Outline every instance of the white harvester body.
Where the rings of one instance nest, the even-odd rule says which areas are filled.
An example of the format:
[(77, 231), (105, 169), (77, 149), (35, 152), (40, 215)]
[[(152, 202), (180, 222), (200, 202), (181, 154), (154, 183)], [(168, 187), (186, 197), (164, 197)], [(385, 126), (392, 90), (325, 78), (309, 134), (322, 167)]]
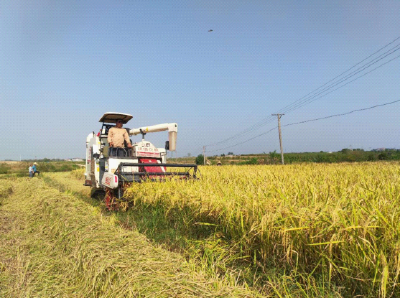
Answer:
[[(178, 129), (177, 123), (167, 123), (150, 126), (145, 126), (133, 129), (125, 128), (129, 136), (142, 135), (142, 140), (132, 144), (131, 148), (126, 145), (124, 148), (110, 148), (108, 140), (108, 132), (115, 124), (117, 120), (122, 120), (124, 125), (133, 117), (128, 114), (110, 112), (104, 114), (98, 122), (102, 122), (102, 127), (98, 133), (93, 132), (88, 135), (86, 139), (86, 160), (85, 185), (92, 187), (92, 195), (99, 192), (106, 192), (106, 202), (114, 199), (114, 195), (120, 199), (123, 194), (123, 188), (133, 182), (139, 182), (148, 179), (159, 181), (163, 179), (167, 176), (177, 175), (183, 177), (190, 178), (195, 177), (197, 169), (197, 165), (186, 165), (168, 164), (168, 167), (190, 169), (185, 172), (167, 172), (167, 150), (176, 151), (177, 133)], [(168, 135), (169, 139), (166, 143), (165, 148), (157, 148), (150, 142), (144, 139), (145, 134), (159, 131), (168, 131)], [(193, 167), (194, 173), (190, 175), (189, 171)]]

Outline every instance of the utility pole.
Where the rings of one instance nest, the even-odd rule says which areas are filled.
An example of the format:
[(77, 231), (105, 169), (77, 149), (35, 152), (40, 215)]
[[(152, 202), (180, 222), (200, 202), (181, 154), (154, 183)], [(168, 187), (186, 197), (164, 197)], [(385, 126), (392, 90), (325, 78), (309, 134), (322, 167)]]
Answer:
[(282, 143), (281, 130), (280, 118), (284, 115), (286, 114), (272, 114), (272, 116), (277, 116), (278, 120), (279, 139), (280, 144), (281, 158), (282, 165), (284, 165), (284, 159)]
[(206, 157), (205, 152), (206, 150), (206, 146), (203, 146), (203, 165), (207, 164), (206, 163)]

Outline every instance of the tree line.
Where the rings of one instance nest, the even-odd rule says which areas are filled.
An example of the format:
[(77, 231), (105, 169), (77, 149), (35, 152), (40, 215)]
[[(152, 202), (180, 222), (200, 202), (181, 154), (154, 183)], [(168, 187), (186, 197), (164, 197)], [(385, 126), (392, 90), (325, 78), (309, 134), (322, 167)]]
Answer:
[[(361, 149), (351, 149), (345, 148), (337, 152), (312, 152), (290, 153), (284, 153), (285, 164), (300, 163), (306, 162), (321, 163), (358, 162), (388, 160), (400, 160), (400, 150), (393, 149), (378, 151), (365, 151)], [(280, 154), (275, 151), (272, 152), (259, 154), (251, 154), (232, 157), (233, 153), (227, 155), (223, 154), (219, 156), (211, 156), (206, 158), (212, 164), (217, 164), (218, 161), (224, 165), (231, 164), (243, 165), (248, 164), (281, 164), (281, 159)], [(202, 153), (195, 158), (196, 164), (201, 165), (205, 162)]]

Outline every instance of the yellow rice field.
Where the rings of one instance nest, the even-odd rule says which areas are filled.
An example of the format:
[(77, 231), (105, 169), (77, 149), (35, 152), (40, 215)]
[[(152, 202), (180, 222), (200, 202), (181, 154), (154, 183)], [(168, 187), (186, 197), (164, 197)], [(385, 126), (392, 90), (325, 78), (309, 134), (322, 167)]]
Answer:
[(400, 170), (398, 162), (383, 163), (315, 164), (302, 164), (282, 166), (250, 166), (202, 167), (200, 180), (187, 182), (175, 180), (164, 183), (149, 183), (135, 184), (128, 190), (127, 197), (135, 208), (152, 205), (162, 209), (166, 219), (176, 222), (179, 217), (189, 228), (195, 226), (212, 227), (221, 241), (230, 241), (230, 249), (242, 262), (265, 272), (277, 268), (303, 281), (312, 278), (324, 286), (339, 286), (346, 294), (357, 295), (399, 296), (400, 292), (397, 284), (400, 270)]

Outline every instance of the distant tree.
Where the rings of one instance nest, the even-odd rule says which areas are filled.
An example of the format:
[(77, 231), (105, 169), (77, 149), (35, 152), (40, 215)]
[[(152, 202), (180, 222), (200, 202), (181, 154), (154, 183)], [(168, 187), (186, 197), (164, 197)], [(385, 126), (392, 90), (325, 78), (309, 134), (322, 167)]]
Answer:
[(191, 157), (191, 153), (188, 153), (187, 156), (190, 157)]
[(204, 156), (201, 154), (200, 154), (196, 157), (195, 162), (197, 165), (204, 165)]
[(390, 157), (389, 156), (386, 152), (383, 152), (379, 154), (378, 157), (379, 160), (386, 160)]
[(278, 158), (278, 153), (277, 155), (276, 150), (272, 151), (274, 152), (269, 152), (270, 157), (272, 160), (276, 158)]
[(226, 155), (223, 153), (219, 156), (224, 157)]
[(347, 148), (345, 148), (340, 151), (344, 154), (345, 154), (349, 153), (351, 150)]
[(227, 155), (234, 155), (234, 153), (232, 152), (228, 152)]

